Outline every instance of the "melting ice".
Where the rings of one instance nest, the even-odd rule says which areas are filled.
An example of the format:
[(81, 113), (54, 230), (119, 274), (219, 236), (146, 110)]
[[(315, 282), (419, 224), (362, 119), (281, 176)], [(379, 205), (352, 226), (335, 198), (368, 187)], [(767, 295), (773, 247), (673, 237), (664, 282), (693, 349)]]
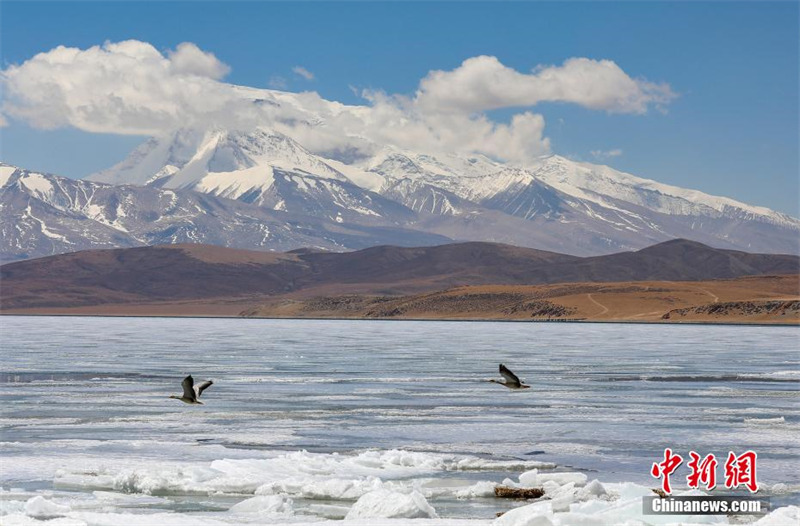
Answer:
[[(777, 509), (767, 516), (741, 519), (759, 525), (797, 524), (800, 519), (800, 414), (796, 328), (401, 322), (40, 318), (3, 317), (0, 434), (0, 524), (97, 525), (316, 524), (327, 521), (375, 525), (495, 525), (499, 526), (730, 523), (729, 517), (642, 516), (642, 498), (660, 483), (648, 471), (667, 446), (679, 452), (724, 453), (752, 448), (759, 453), (759, 481)], [(204, 395), (205, 406), (187, 406), (166, 397), (180, 391), (180, 378), (189, 373), (216, 381)], [(488, 382), (503, 361), (534, 388), (514, 393)], [(545, 489), (545, 498), (529, 502), (495, 498), (496, 486)], [(685, 493), (685, 473), (679, 471), (672, 484)]]

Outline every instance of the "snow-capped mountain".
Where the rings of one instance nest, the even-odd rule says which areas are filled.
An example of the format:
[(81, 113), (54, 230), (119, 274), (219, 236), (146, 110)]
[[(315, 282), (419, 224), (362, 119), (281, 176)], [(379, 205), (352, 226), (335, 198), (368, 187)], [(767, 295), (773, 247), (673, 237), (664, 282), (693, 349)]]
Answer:
[[(509, 167), (479, 156), (464, 158), (449, 155), (446, 164), (428, 155), (416, 155), (405, 153), (397, 153), (392, 155), (382, 155), (366, 164), (364, 169), (384, 175), (389, 180), (408, 179), (449, 190), (464, 199), (480, 203), (496, 198), (503, 194), (516, 194), (530, 187), (536, 187), (547, 193), (559, 192), (561, 200), (575, 199), (613, 210), (617, 208), (614, 202), (624, 202), (660, 213), (681, 216), (704, 216), (759, 220), (783, 226), (797, 226), (799, 220), (766, 208), (748, 205), (728, 198), (713, 196), (700, 192), (663, 184), (618, 171), (606, 166), (573, 161), (557, 155), (546, 157), (536, 164), (526, 168)], [(524, 199), (523, 204), (531, 204), (522, 215), (531, 216), (538, 207)], [(539, 198), (539, 192), (530, 197), (535, 200)], [(455, 157), (461, 166), (455, 166)]]
[(342, 251), (389, 243), (414, 246), (447, 242), (448, 238), (394, 227), (388, 222), (375, 221), (373, 225), (343, 224), (306, 215), (275, 211), (265, 207), (192, 191), (167, 189), (151, 186), (111, 185), (32, 172), (0, 163), (0, 262), (88, 249), (183, 243), (203, 243), (242, 248), (282, 251), (305, 247)]
[(399, 224), (410, 220), (413, 215), (404, 207), (356, 184), (320, 158), (312, 154), (289, 137), (265, 128), (259, 128), (249, 133), (216, 129), (204, 132), (181, 130), (162, 140), (150, 140), (133, 152), (129, 158), (108, 170), (89, 176), (87, 180), (118, 184), (132, 184), (174, 189), (192, 190), (255, 204), (270, 209), (299, 213), (340, 222), (373, 223), (374, 218)]
[[(538, 164), (525, 169), (493, 165), (488, 160), (470, 159), (484, 169), (496, 169), (488, 173), (474, 172), (459, 176), (430, 168), (429, 156), (412, 156), (405, 154), (386, 159), (366, 168), (385, 174), (390, 182), (381, 190), (388, 196), (415, 210), (454, 216), (448, 223), (474, 215), (476, 206), (525, 220), (529, 227), (526, 232), (513, 235), (513, 243), (584, 255), (638, 248), (670, 238), (686, 238), (722, 248), (734, 248), (749, 251), (792, 253), (800, 251), (800, 221), (785, 214), (724, 198), (662, 184), (614, 170), (610, 167), (577, 162), (555, 155), (540, 160)], [(430, 230), (460, 238), (459, 230), (437, 228), (433, 224)], [(504, 224), (496, 234), (508, 236), (514, 229)]]
[(388, 146), (376, 147), (374, 155), (354, 159), (328, 158), (312, 153), (288, 136), (263, 127), (247, 133), (217, 129), (203, 132), (183, 130), (162, 139), (147, 142), (122, 163), (92, 176), (90, 180), (194, 190), (244, 201), (275, 210), (284, 210), (339, 222), (369, 224), (378, 220), (445, 235), (454, 239), (496, 241), (585, 255), (640, 248), (669, 238), (687, 238), (723, 248), (770, 252), (798, 252), (799, 220), (768, 209), (644, 179), (604, 166), (578, 162), (554, 155), (524, 168), (508, 166), (480, 155), (434, 155), (408, 151)]
[[(800, 253), (800, 220), (765, 208), (643, 179), (605, 166), (576, 162), (553, 154), (525, 167), (505, 165), (481, 155), (435, 155), (376, 145), (371, 155), (315, 154), (290, 137), (264, 126), (248, 131), (219, 129), (178, 131), (170, 135), (149, 140), (120, 163), (83, 181), (62, 182), (56, 186), (75, 185), (68, 193), (93, 191), (93, 199), (65, 207), (72, 213), (79, 212), (101, 226), (89, 234), (78, 224), (65, 221), (61, 231), (48, 223), (49, 232), (74, 240), (85, 237), (93, 246), (170, 240), (141, 224), (134, 232), (125, 224), (124, 215), (109, 213), (96, 221), (86, 207), (114, 210), (123, 195), (147, 196), (153, 202), (180, 195), (193, 204), (204, 195), (217, 198), (229, 214), (246, 214), (234, 205), (248, 207), (246, 213), (253, 225), (261, 221), (285, 222), (287, 215), (306, 223), (305, 238), (256, 240), (257, 226), (251, 235), (238, 233), (231, 225), (252, 224), (237, 217), (219, 218), (209, 211), (196, 212), (210, 215), (206, 220), (227, 225), (213, 230), (220, 234), (202, 240), (230, 246), (276, 249), (303, 244), (338, 249), (352, 248), (368, 238), (390, 244), (407, 244), (409, 239), (422, 240), (425, 232), (441, 239), (501, 242), (577, 255), (595, 255), (642, 248), (667, 239), (686, 238), (717, 247), (769, 253)], [(354, 244), (333, 235), (337, 228), (374, 231)], [(13, 217), (3, 224), (3, 242), (10, 248), (9, 238), (24, 235), (13, 228)], [(15, 209), (25, 224), (37, 222), (18, 205)], [(153, 217), (177, 219), (180, 214), (164, 210)], [(98, 182), (133, 187), (97, 186)], [(4, 188), (3, 202), (13, 194)]]

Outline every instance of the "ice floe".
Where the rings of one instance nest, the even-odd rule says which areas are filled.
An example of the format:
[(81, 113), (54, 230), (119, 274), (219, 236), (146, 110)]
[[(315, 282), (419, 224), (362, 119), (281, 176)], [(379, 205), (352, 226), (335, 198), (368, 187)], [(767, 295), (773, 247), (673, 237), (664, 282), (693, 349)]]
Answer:
[(410, 519), (425, 518), (439, 518), (434, 509), (427, 501), (423, 495), (415, 491), (407, 494), (385, 490), (377, 490), (365, 494), (357, 500), (344, 519), (381, 518), (406, 518)]

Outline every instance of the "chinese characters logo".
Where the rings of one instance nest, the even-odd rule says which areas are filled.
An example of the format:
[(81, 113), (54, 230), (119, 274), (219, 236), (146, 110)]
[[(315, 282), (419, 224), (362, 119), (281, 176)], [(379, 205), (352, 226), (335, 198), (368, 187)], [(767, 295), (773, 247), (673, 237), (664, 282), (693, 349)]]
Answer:
[[(752, 493), (758, 492), (758, 485), (756, 477), (756, 468), (757, 454), (749, 450), (738, 456), (730, 451), (724, 465), (724, 484), (727, 489), (735, 489), (742, 485)], [(708, 454), (704, 458), (694, 451), (689, 452), (690, 459), (687, 465), (691, 473), (686, 478), (688, 487), (696, 489), (702, 485), (708, 490), (713, 490), (717, 484), (716, 476), (718, 463), (714, 454)], [(651, 475), (662, 480), (662, 489), (667, 495), (672, 493), (670, 477), (684, 461), (682, 456), (673, 452), (670, 448), (665, 448), (663, 461), (652, 464)]]

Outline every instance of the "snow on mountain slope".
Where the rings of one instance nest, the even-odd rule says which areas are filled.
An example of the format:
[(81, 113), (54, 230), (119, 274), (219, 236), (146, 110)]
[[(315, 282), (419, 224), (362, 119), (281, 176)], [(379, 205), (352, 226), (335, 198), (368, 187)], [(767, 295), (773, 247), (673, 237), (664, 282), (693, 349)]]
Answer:
[(238, 182), (236, 174), (257, 167), (264, 167), (261, 184), (269, 185), (272, 169), (312, 173), (318, 176), (343, 180), (347, 178), (323, 162), (287, 136), (264, 128), (258, 128), (248, 133), (216, 129), (205, 131), (183, 129), (163, 138), (149, 140), (123, 161), (108, 169), (89, 176), (87, 180), (117, 184), (130, 184), (145, 185), (151, 183), (155, 174), (163, 173), (158, 186), (173, 188), (190, 188), (200, 183), (210, 173), (228, 173), (229, 185), (242, 187), (260, 182), (247, 177)]
[(414, 176), (435, 177), (449, 177), (456, 178), (481, 176), (499, 171), (504, 165), (493, 161), (482, 155), (461, 156), (454, 154), (436, 155), (424, 154), (412, 152), (391, 147), (384, 147), (375, 155), (360, 163), (365, 170), (381, 174), (386, 177), (397, 178)]
[(387, 180), (381, 194), (391, 199), (398, 202), (416, 212), (437, 215), (460, 215), (474, 207), (451, 192), (435, 185), (428, 184), (423, 181), (405, 178)]
[(365, 170), (356, 165), (348, 164), (338, 160), (332, 159), (325, 159), (325, 163), (346, 176), (348, 180), (361, 187), (374, 192), (379, 192), (384, 185), (386, 180), (384, 176), (376, 172)]
[[(301, 213), (334, 221), (364, 221), (371, 217), (395, 224), (409, 219), (411, 212), (352, 181), (330, 165), (347, 166), (342, 163), (330, 163), (310, 153), (295, 141), (284, 135), (264, 128), (259, 128), (249, 133), (216, 129), (204, 133), (182, 130), (164, 139), (150, 141), (124, 161), (108, 170), (92, 175), (87, 179), (118, 184), (122, 181), (132, 184), (192, 190), (255, 204), (277, 210)], [(348, 166), (347, 171), (362, 184), (377, 183), (378, 176)]]
[(0, 262), (88, 249), (191, 242), (243, 248), (284, 251), (304, 247), (334, 250), (348, 250), (389, 243), (404, 245), (438, 244), (449, 241), (446, 237), (392, 227), (384, 221), (366, 225), (316, 219), (309, 216), (276, 212), (268, 208), (191, 191), (135, 186), (117, 186), (32, 172), (0, 163)]
[(324, 178), (309, 174), (275, 170), (272, 185), (266, 189), (253, 190), (250, 194), (243, 194), (239, 199), (277, 210), (282, 210), (335, 221), (377, 225), (401, 225), (413, 220), (415, 216), (414, 212), (401, 204), (376, 193), (368, 191), (349, 181)]
[[(572, 161), (559, 156), (551, 156), (528, 168), (513, 168), (489, 161), (463, 158), (458, 162), (439, 163), (430, 155), (417, 155), (410, 152), (384, 151), (361, 165), (387, 178), (381, 193), (417, 211), (443, 215), (471, 214), (468, 222), (474, 229), (477, 213), (482, 209), (489, 209), (537, 223), (536, 228), (546, 229), (553, 238), (572, 236), (576, 242), (569, 253), (580, 254), (588, 252), (640, 248), (646, 244), (678, 237), (684, 237), (720, 247), (795, 253), (799, 251), (800, 221), (787, 215), (724, 198), (662, 184), (602, 166)], [(522, 244), (540, 247), (543, 241), (538, 232)], [(498, 224), (498, 236), (506, 236), (517, 228)], [(450, 167), (477, 166), (460, 173)], [(448, 221), (446, 231), (452, 237), (454, 221)], [(432, 227), (430, 218), (425, 225)]]
[(748, 205), (729, 198), (714, 196), (699, 191), (685, 189), (642, 178), (604, 166), (572, 161), (556, 155), (550, 157), (539, 167), (533, 171), (535, 177), (569, 195), (607, 205), (604, 197), (630, 203), (656, 211), (672, 215), (688, 215), (724, 217), (759, 220), (786, 226), (799, 226), (798, 220), (764, 207)]
[(499, 194), (531, 184), (545, 184), (567, 196), (583, 201), (588, 201), (606, 208), (616, 209), (612, 202), (626, 202), (664, 214), (726, 217), (759, 220), (787, 226), (798, 226), (798, 220), (764, 207), (751, 206), (729, 198), (714, 196), (698, 191), (685, 189), (634, 176), (605, 166), (573, 161), (556, 155), (542, 159), (540, 164), (526, 168), (513, 168), (478, 157), (466, 158), (450, 155), (447, 164), (430, 155), (416, 155), (406, 152), (381, 153), (364, 164), (367, 170), (383, 175), (389, 179), (409, 178), (445, 188), (463, 198), (477, 202), (493, 198)]
[(108, 169), (86, 177), (85, 180), (115, 184), (130, 184), (142, 186), (152, 184), (154, 180), (173, 175), (195, 155), (198, 146), (204, 135), (203, 131), (193, 130), (178, 130), (167, 138), (151, 138), (131, 152), (126, 159)]
[[(266, 128), (257, 128), (249, 132), (214, 129), (205, 132), (182, 130), (168, 137), (147, 142), (122, 163), (92, 176), (91, 180), (193, 190), (270, 208), (337, 222), (418, 228), (464, 240), (504, 241), (538, 248), (557, 249), (578, 255), (595, 254), (637, 248), (680, 236), (723, 248), (798, 253), (800, 220), (768, 209), (644, 179), (603, 166), (577, 162), (553, 154), (528, 167), (512, 167), (480, 155), (436, 154), (408, 151), (388, 145), (372, 145), (374, 154), (366, 157), (344, 155), (331, 160), (314, 154), (290, 137)], [(318, 118), (300, 103), (297, 95), (274, 93), (263, 104), (292, 105), (308, 121), (324, 126), (324, 115), (335, 113), (336, 107), (326, 106)]]

